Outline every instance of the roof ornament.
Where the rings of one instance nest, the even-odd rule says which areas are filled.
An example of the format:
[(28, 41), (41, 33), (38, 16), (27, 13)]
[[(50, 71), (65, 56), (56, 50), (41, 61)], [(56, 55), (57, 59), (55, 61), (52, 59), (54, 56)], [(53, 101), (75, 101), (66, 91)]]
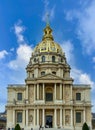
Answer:
[(52, 30), (49, 24), (49, 15), (50, 17), (49, 13), (46, 13), (46, 27), (44, 29), (44, 34), (42, 38), (42, 40), (54, 40), (52, 34)]

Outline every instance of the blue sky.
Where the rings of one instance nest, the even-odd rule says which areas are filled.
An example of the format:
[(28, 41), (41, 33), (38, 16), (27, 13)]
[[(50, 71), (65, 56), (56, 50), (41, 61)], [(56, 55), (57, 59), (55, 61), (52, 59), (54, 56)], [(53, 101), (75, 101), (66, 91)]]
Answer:
[(29, 59), (33, 50), (37, 43), (41, 41), (43, 33), (43, 30), (46, 24), (46, 16), (47, 12), (49, 13), (50, 17), (49, 16), (50, 25), (53, 30), (53, 32), (54, 40), (59, 43), (62, 47), (65, 54), (67, 58), (67, 60), (71, 67), (71, 76), (75, 79), (74, 83), (87, 84), (91, 84), (91, 89), (92, 87), (91, 93), (92, 103), (94, 107), (92, 107), (92, 111), (95, 112), (95, 57), (95, 0), (85, 0), (87, 1), (81, 0), (76, 1), (74, 0), (27, 0), (29, 1), (23, 0), (15, 0), (17, 1), (9, 0), (0, 0), (0, 111), (3, 111), (7, 100), (7, 88), (8, 84), (17, 84), (24, 83), (24, 80), (26, 76), (26, 72), (25, 68), (29, 61)]

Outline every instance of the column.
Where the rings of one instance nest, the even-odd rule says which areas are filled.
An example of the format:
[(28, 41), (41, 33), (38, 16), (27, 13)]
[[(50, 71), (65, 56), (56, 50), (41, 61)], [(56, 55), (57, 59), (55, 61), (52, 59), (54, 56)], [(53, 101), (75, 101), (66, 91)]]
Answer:
[(22, 115), (23, 126), (27, 125), (25, 123), (26, 114), (25, 116), (25, 110), (23, 110), (23, 117)]
[(71, 86), (71, 101), (72, 99), (72, 84)]
[(72, 118), (73, 120), (72, 113), (72, 108), (71, 110), (71, 126), (73, 126), (73, 121)]
[(28, 108), (26, 111), (26, 126), (28, 126)]
[(34, 84), (34, 103), (36, 99), (35, 93), (36, 91), (35, 92), (36, 88), (36, 84)]
[(37, 84), (37, 100), (39, 100), (39, 84)]
[(45, 89), (44, 90), (45, 86), (43, 82), (43, 99), (44, 101), (44, 96), (45, 94), (44, 93), (46, 92), (44, 91)]
[(56, 118), (56, 107), (54, 110), (54, 124), (55, 122), (54, 127), (56, 128), (57, 127)]
[(42, 113), (43, 111), (43, 119), (42, 117), (43, 121), (42, 119), (42, 125), (44, 128), (45, 124), (45, 109), (43, 109)]
[(85, 121), (85, 109), (84, 107), (83, 115), (84, 123)]
[(37, 109), (37, 126), (39, 126), (39, 109)]
[(13, 110), (13, 124), (15, 127), (15, 110)]
[(60, 82), (60, 100), (62, 100), (62, 84)]
[(65, 104), (64, 93), (64, 83), (63, 86), (63, 101)]
[(26, 87), (26, 99), (28, 99), (28, 84)]
[(34, 111), (34, 120), (33, 118), (34, 122), (34, 128), (35, 126), (35, 108)]
[(56, 99), (56, 82), (54, 87), (55, 89), (55, 101)]
[(60, 127), (62, 127), (62, 107), (60, 110)]
[(75, 130), (75, 123), (76, 117), (75, 116), (76, 112), (75, 114), (75, 109), (73, 107), (73, 124), (74, 130)]
[(63, 109), (63, 127), (65, 127), (65, 109)]

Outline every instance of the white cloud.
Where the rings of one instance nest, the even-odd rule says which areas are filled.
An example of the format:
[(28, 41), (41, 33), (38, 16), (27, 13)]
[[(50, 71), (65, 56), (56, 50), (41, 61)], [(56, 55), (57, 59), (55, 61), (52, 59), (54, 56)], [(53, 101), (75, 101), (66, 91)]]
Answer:
[(65, 51), (66, 58), (68, 62), (69, 63), (71, 64), (69, 65), (74, 65), (75, 63), (74, 59), (73, 50), (74, 49), (73, 44), (69, 41), (63, 41), (61, 45), (61, 46), (63, 50), (63, 53)]
[[(22, 22), (20, 19), (15, 25), (14, 23), (14, 31), (17, 38), (17, 42), (19, 43), (19, 46), (16, 51), (16, 58), (14, 60), (10, 61), (8, 65), (9, 67), (10, 68), (16, 70), (25, 69), (25, 68), (28, 63), (33, 50), (33, 48), (27, 44), (23, 35), (24, 30), (25, 32), (25, 28), (22, 24), (21, 26)], [(14, 52), (14, 48), (12, 48), (9, 50)]]
[(71, 71), (71, 75), (74, 79), (75, 83), (86, 84), (90, 84), (93, 89), (94, 89), (95, 84), (91, 79), (90, 75), (86, 73), (85, 73), (78, 69), (74, 67), (74, 69), (73, 67)]
[(15, 70), (23, 68), (25, 69), (25, 68), (28, 63), (33, 50), (32, 49), (31, 47), (26, 44), (22, 44), (24, 45), (20, 45), (17, 49), (16, 53), (17, 53), (16, 59), (11, 61), (10, 60), (9, 66), (11, 69), (15, 69)]
[(4, 57), (9, 54), (8, 53), (6, 50), (5, 50), (1, 51), (0, 52), (0, 59), (6, 58)]
[(14, 31), (16, 35), (18, 43), (24, 43), (24, 36), (21, 34), (25, 31), (25, 27), (21, 25), (22, 21), (20, 19), (14, 26)]
[(94, 50), (95, 52), (95, 1), (94, 1), (88, 6), (90, 7), (87, 7), (84, 11), (84, 13), (83, 11), (79, 18), (79, 24), (78, 31), (79, 29), (78, 33), (80, 40), (81, 38), (83, 49), (84, 47), (84, 51), (85, 51), (89, 54), (91, 54)]
[(74, 80), (74, 83), (85, 84), (90, 84), (93, 89), (95, 85), (95, 84), (91, 79), (90, 75), (84, 72), (81, 72), (83, 71), (75, 67), (75, 59), (73, 51), (74, 49), (73, 44), (69, 41), (63, 41), (63, 43), (61, 45), (64, 52), (65, 49), (66, 58), (68, 63), (70, 63), (71, 69), (71, 76)]
[(63, 41), (61, 45), (64, 53), (65, 50), (65, 52), (66, 58), (68, 63), (70, 63), (71, 69), (71, 76), (74, 80), (74, 83), (83, 84), (90, 84), (93, 89), (94, 89), (95, 84), (91, 79), (90, 75), (75, 67), (75, 59), (74, 54), (73, 50), (74, 52), (74, 47), (72, 43), (69, 41)]
[(93, 0), (89, 2), (89, 0), (85, 2), (82, 2), (81, 8), (77, 9), (77, 10), (75, 9), (67, 11), (65, 11), (66, 17), (65, 16), (66, 20), (72, 21), (72, 23), (74, 19), (77, 19), (76, 25), (77, 24), (76, 28), (78, 37), (80, 39), (82, 48), (83, 48), (83, 52), (87, 53), (88, 54), (92, 54), (95, 50), (95, 1)]

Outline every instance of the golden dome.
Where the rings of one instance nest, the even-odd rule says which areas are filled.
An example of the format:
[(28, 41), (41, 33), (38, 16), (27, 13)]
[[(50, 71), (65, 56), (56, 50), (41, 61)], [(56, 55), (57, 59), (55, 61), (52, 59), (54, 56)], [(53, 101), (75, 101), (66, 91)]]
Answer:
[(52, 30), (48, 24), (44, 30), (44, 34), (42, 39), (42, 43), (41, 41), (36, 47), (35, 46), (34, 53), (47, 52), (54, 52), (62, 54), (62, 52), (63, 54), (62, 49), (58, 43), (55, 43), (52, 35)]

